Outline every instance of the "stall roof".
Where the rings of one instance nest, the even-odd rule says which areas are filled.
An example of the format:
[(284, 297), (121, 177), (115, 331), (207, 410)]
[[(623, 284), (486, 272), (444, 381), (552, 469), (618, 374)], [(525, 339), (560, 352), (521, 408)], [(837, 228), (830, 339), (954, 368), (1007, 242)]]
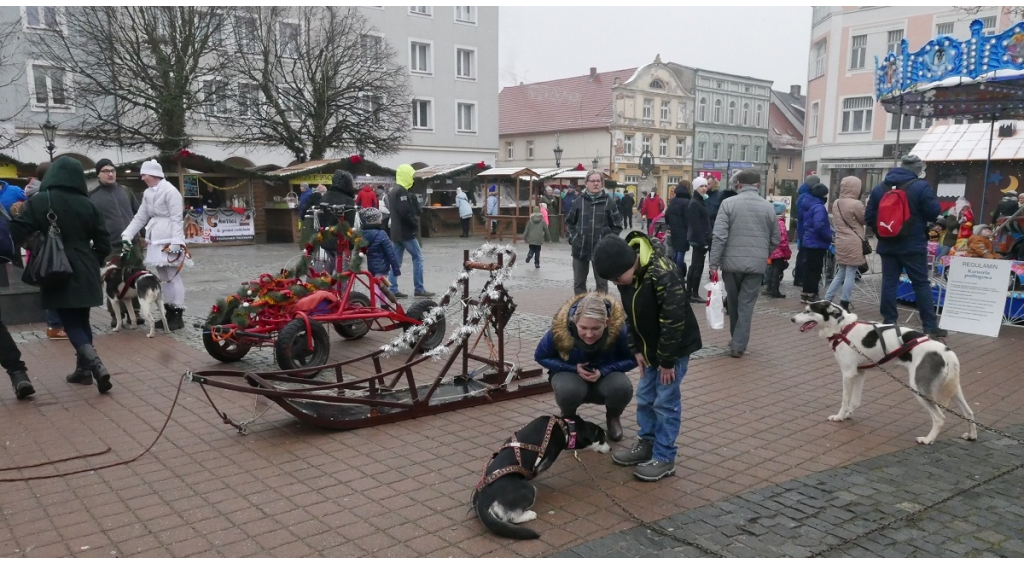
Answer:
[(426, 167), (416, 171), (414, 174), (414, 178), (430, 181), (439, 178), (450, 178), (460, 173), (474, 170), (480, 167), (480, 163), (463, 163), (461, 164), (435, 165)]
[(506, 168), (492, 168), (482, 172), (477, 175), (479, 177), (497, 177), (526, 178), (539, 176), (537, 172), (528, 168), (504, 167)]
[[(990, 123), (936, 125), (927, 131), (917, 143), (911, 152), (927, 162), (956, 161), (985, 161), (989, 154), (989, 139), (992, 132)], [(1004, 121), (996, 123), (996, 130), (991, 139), (992, 147), (991, 160), (1013, 160), (1024, 159), (1024, 121), (1014, 121), (1015, 131), (1011, 137), (1001, 137), (997, 126), (1008, 123)]]
[[(593, 171), (585, 170), (581, 171), (577, 170), (572, 170), (552, 176), (551, 179), (558, 180), (585, 180), (586, 176)], [(611, 177), (603, 172), (601, 172), (603, 179), (607, 180)]]

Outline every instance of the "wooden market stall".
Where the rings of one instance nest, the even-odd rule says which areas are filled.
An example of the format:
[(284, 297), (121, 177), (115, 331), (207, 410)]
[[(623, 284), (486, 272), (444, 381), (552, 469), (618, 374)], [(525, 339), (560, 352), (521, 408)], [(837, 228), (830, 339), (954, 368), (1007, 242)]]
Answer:
[(455, 203), (457, 189), (462, 188), (474, 209), (474, 216), (481, 219), (485, 210), (476, 196), (474, 188), (476, 176), (489, 168), (484, 162), (429, 166), (417, 170), (414, 175), (415, 183), (412, 191), (421, 197), (422, 206), (421, 223), (421, 237), (448, 236), (457, 236), (461, 234), (461, 224), (458, 209)]
[[(502, 241), (506, 230), (510, 231), (513, 243), (517, 241), (520, 227), (529, 218), (531, 187), (538, 177), (538, 172), (528, 168), (507, 167), (490, 169), (477, 174), (481, 195), (479, 199), (482, 203), (485, 220), (484, 227), (488, 241), (497, 236)], [(492, 215), (487, 214), (486, 201), (490, 194), (488, 188), (494, 185), (499, 196), (498, 214)], [(525, 193), (522, 182), (526, 180)], [(478, 224), (474, 223), (474, 232)], [(492, 222), (495, 227), (491, 228)]]

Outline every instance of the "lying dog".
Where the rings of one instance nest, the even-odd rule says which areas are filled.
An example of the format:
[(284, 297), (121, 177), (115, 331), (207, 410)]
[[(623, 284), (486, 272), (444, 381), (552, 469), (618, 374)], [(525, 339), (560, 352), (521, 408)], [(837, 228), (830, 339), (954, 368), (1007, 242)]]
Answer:
[[(959, 382), (960, 368), (958, 356), (942, 342), (932, 340), (920, 332), (889, 325), (880, 325), (859, 321), (857, 316), (828, 301), (817, 301), (807, 305), (804, 311), (793, 316), (790, 320), (800, 325), (800, 332), (806, 332), (818, 326), (819, 336), (830, 341), (843, 378), (843, 397), (839, 413), (829, 417), (829, 421), (844, 421), (860, 406), (864, 380), (864, 370), (895, 360), (908, 369), (910, 387), (940, 405), (945, 406), (954, 398), (963, 416), (973, 421), (974, 415), (963, 395)], [(918, 443), (929, 444), (934, 442), (944, 423), (945, 415), (939, 407), (915, 394), (915, 398), (925, 407), (932, 419), (932, 428), (927, 436), (917, 438)], [(977, 439), (977, 426), (972, 421), (963, 438), (969, 440)]]
[(132, 305), (132, 299), (138, 297), (141, 313), (148, 323), (149, 331), (146, 337), (153, 338), (156, 324), (152, 309), (156, 309), (163, 324), (163, 331), (167, 332), (168, 323), (166, 318), (160, 279), (148, 271), (137, 268), (124, 269), (113, 263), (108, 263), (100, 271), (105, 297), (110, 302), (116, 322), (113, 330), (116, 332), (121, 330), (121, 305), (123, 304), (130, 320), (129, 328), (133, 328), (136, 323), (135, 311)]
[(518, 431), (494, 454), (484, 470), (484, 476), (475, 489), (471, 501), (478, 516), (486, 527), (500, 536), (516, 539), (537, 539), (540, 535), (531, 529), (517, 525), (537, 518), (536, 512), (530, 510), (536, 499), (536, 487), (528, 482), (552, 465), (562, 451), (588, 448), (605, 454), (611, 449), (606, 442), (604, 429), (577, 416), (566, 418), (542, 415)]

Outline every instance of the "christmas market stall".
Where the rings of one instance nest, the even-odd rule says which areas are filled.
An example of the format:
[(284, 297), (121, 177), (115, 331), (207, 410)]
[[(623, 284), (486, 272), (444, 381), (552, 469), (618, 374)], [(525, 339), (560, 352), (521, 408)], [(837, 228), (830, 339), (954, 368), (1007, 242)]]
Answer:
[[(496, 236), (502, 241), (507, 231), (515, 242), (521, 226), (529, 219), (531, 187), (538, 177), (538, 172), (528, 168), (505, 167), (489, 169), (478, 174), (478, 199), (484, 208), (485, 226), (488, 240)], [(494, 193), (498, 198), (498, 214), (488, 214), (487, 200)], [(474, 223), (474, 230), (478, 224)]]
[(474, 209), (474, 216), (483, 217), (482, 200), (477, 199), (474, 188), (477, 174), (490, 168), (484, 161), (476, 163), (428, 166), (417, 170), (414, 175), (415, 183), (412, 192), (421, 198), (422, 205), (421, 226), (422, 237), (447, 236), (457, 236), (461, 234), (461, 226), (459, 213), (455, 200), (458, 189), (463, 189)]

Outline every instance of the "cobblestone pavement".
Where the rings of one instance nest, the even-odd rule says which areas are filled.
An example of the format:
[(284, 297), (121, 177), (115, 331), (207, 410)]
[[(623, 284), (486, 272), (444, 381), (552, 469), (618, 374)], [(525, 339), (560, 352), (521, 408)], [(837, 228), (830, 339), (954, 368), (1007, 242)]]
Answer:
[[(790, 299), (758, 302), (749, 352), (739, 360), (724, 355), (729, 334), (701, 326), (705, 348), (697, 354), (682, 385), (684, 412), (676, 476), (654, 484), (641, 483), (606, 457), (589, 451), (579, 455), (602, 490), (641, 518), (673, 530), (669, 539), (639, 527), (602, 493), (574, 459), (566, 456), (536, 480), (539, 540), (516, 542), (492, 536), (469, 511), (468, 499), (484, 461), (512, 432), (539, 415), (556, 411), (552, 395), (544, 394), (366, 429), (334, 433), (304, 426), (272, 404), (244, 437), (220, 421), (198, 387), (186, 383), (166, 431), (151, 452), (131, 464), (62, 478), (0, 484), (0, 557), (23, 556), (390, 556), (702, 556), (683, 539), (732, 556), (800, 556), (835, 545), (857, 533), (907, 514), (982, 480), (1021, 460), (1021, 446), (981, 430), (979, 442), (968, 444), (957, 438), (965, 426), (951, 416), (936, 445), (918, 447), (913, 440), (930, 424), (927, 415), (902, 386), (877, 371), (869, 374), (862, 406), (853, 420), (835, 424), (825, 420), (837, 408), (842, 390), (831, 351), (823, 340), (797, 332), (787, 317), (800, 308), (789, 286)], [(132, 458), (152, 442), (163, 423), (184, 371), (226, 367), (207, 356), (195, 327), (147, 340), (141, 331), (110, 332), (106, 312), (95, 309), (96, 346), (113, 374), (114, 390), (108, 395), (63, 382), (75, 359), (68, 343), (46, 340), (42, 325), (12, 327), (38, 391), (31, 401), (16, 401), (8, 387), (0, 388), (0, 480), (82, 469)], [(832, 552), (828, 556), (899, 555), (1021, 556), (1022, 480), (1018, 471)], [(955, 333), (947, 341), (962, 359), (964, 392), (979, 421), (1024, 437), (1024, 382), (1020, 365), (1021, 329), (1004, 328), (998, 340)], [(522, 367), (535, 367), (531, 356), (553, 313), (572, 293), (568, 246), (544, 245), (542, 266), (518, 265), (508, 285), (519, 308), (507, 331), (509, 355)], [(186, 271), (189, 321), (201, 320), (214, 300), (235, 290), (241, 281), (282, 268), (298, 253), (290, 244), (196, 249), (196, 268)], [(466, 239), (426, 239), (426, 288), (441, 293), (453, 279)], [(372, 332), (355, 343), (332, 335), (332, 361), (366, 353), (396, 336)], [(251, 397), (212, 390), (217, 406), (239, 420), (268, 408)], [(274, 369), (271, 350), (255, 351), (231, 368)], [(870, 283), (854, 294), (854, 306), (868, 318), (878, 318)], [(18, 471), (4, 469), (107, 449), (108, 455)], [(637, 430), (632, 407), (622, 417), (628, 441)], [(584, 406), (581, 416), (602, 422), (603, 407)]]

